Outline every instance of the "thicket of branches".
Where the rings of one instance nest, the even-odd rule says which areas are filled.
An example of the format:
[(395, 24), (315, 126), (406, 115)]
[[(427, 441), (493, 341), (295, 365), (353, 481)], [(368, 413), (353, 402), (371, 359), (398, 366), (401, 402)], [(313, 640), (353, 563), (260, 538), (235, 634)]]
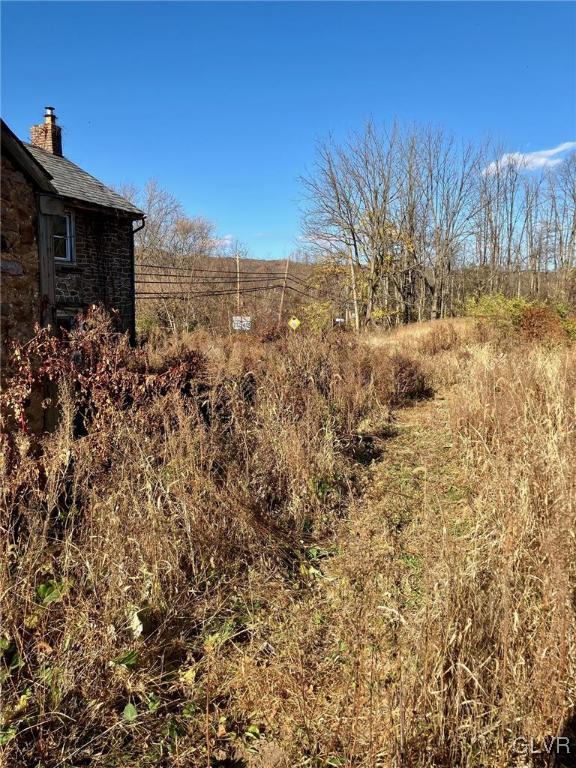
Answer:
[(146, 336), (155, 326), (177, 332), (202, 326), (224, 331), (230, 328), (232, 314), (251, 315), (254, 330), (264, 333), (277, 325), (279, 313), (288, 316), (311, 291), (304, 279), (310, 272), (303, 264), (302, 254), (294, 252), (288, 273), (286, 262), (253, 259), (244, 245), (229, 236), (219, 236), (213, 222), (201, 216), (189, 216), (180, 202), (171, 192), (162, 188), (155, 180), (151, 180), (140, 190), (133, 187), (124, 187), (121, 192), (138, 205), (146, 213), (146, 226), (135, 233), (136, 290), (139, 328)]
[(501, 148), (489, 144), (479, 147), (457, 141), (440, 130), (413, 128), (405, 130), (396, 125), (381, 129), (370, 123), (343, 144), (329, 140), (319, 145), (316, 163), (311, 173), (302, 179), (306, 195), (304, 233), (320, 260), (338, 265), (340, 275), (347, 274), (347, 302), (360, 325), (385, 318), (394, 323), (442, 317), (453, 313), (468, 294), (499, 293), (572, 302), (576, 294), (575, 263), (576, 223), (576, 153), (552, 167), (534, 171), (520, 154), (505, 154)]
[[(189, 216), (176, 196), (160, 186), (153, 178), (141, 189), (131, 186), (125, 187), (121, 192), (140, 207), (146, 214), (145, 227), (135, 232), (136, 293), (139, 298), (144, 292), (169, 294), (192, 291), (195, 282), (191, 278), (193, 271), (203, 266), (209, 259), (226, 255), (226, 241), (218, 238), (214, 223), (201, 216)], [(161, 326), (174, 331), (188, 329), (204, 319), (201, 309), (206, 309), (206, 302), (200, 307), (198, 302), (167, 299), (152, 301), (144, 299), (137, 301), (139, 324), (144, 331), (154, 326)], [(190, 270), (190, 274), (182, 272), (184, 268)], [(210, 305), (210, 309), (214, 312), (218, 309)]]
[[(398, 324), (459, 314), (468, 298), (494, 293), (573, 305), (576, 299), (576, 152), (535, 169), (528, 156), (507, 153), (494, 143), (477, 146), (459, 141), (440, 130), (425, 128), (378, 127), (371, 123), (341, 144), (331, 139), (319, 144), (314, 168), (302, 181), (304, 196), (303, 234), (306, 245), (290, 272), (299, 279), (283, 309), (331, 323), (335, 316), (347, 316), (351, 325)], [(136, 234), (137, 293), (149, 292), (139, 303), (140, 325), (159, 324), (176, 331), (203, 325), (226, 329), (233, 313), (250, 314), (265, 326), (276, 323), (285, 265), (250, 258), (246, 248), (227, 237), (219, 237), (214, 224), (204, 217), (189, 217), (176, 197), (151, 180), (142, 191), (130, 188), (122, 190), (146, 212), (146, 226)], [(237, 283), (236, 255), (241, 257), (243, 275)]]

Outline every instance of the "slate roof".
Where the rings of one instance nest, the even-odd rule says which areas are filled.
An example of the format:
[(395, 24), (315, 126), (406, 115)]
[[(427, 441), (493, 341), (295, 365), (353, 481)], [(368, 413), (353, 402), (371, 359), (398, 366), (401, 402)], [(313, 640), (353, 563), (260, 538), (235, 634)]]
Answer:
[(132, 214), (136, 217), (142, 217), (144, 213), (123, 197), (110, 189), (97, 179), (66, 158), (56, 155), (30, 144), (25, 144), (26, 149), (51, 177), (51, 184), (59, 195)]

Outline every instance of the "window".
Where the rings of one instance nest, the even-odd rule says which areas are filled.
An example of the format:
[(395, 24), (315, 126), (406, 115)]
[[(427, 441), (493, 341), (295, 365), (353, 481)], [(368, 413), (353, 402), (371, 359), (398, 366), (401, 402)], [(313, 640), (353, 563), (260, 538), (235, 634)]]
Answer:
[(56, 311), (56, 322), (55, 324), (58, 331), (62, 330), (71, 331), (74, 327), (77, 315), (79, 310), (77, 309), (65, 309)]
[(72, 214), (68, 213), (62, 215), (53, 215), (48, 217), (49, 221), (49, 230), (53, 256), (56, 261), (70, 263), (74, 261), (74, 244), (73, 221)]

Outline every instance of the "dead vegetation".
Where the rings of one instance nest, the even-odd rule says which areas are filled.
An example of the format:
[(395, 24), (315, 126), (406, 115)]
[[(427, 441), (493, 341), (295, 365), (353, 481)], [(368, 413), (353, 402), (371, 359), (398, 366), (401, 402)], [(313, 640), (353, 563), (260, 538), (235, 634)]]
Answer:
[(26, 410), (18, 414), (19, 429), (3, 437), (2, 530), (2, 748), (7, 766), (188, 766), (491, 767), (515, 765), (514, 738), (567, 734), (574, 711), (576, 467), (574, 424), (576, 365), (571, 346), (526, 341), (516, 350), (470, 320), (422, 325), (361, 344), (344, 333), (323, 338), (298, 336), (261, 342), (245, 338), (219, 338), (200, 332), (131, 350), (95, 317), (52, 356), (20, 353), (19, 370), (3, 401), (7, 412), (55, 378), (62, 417), (54, 431), (39, 438), (24, 429)]

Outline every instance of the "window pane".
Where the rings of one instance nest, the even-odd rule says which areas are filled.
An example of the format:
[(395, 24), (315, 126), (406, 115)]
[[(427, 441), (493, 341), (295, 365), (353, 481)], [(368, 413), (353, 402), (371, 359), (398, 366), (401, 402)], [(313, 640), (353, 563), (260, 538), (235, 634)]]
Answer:
[(53, 236), (62, 237), (66, 238), (67, 234), (67, 218), (64, 216), (51, 216), (52, 232)]
[(68, 216), (50, 216), (50, 232), (52, 243), (53, 254), (55, 259), (69, 260), (71, 256), (70, 239), (70, 222)]
[(61, 259), (67, 259), (66, 239), (55, 236), (53, 246), (54, 258)]

